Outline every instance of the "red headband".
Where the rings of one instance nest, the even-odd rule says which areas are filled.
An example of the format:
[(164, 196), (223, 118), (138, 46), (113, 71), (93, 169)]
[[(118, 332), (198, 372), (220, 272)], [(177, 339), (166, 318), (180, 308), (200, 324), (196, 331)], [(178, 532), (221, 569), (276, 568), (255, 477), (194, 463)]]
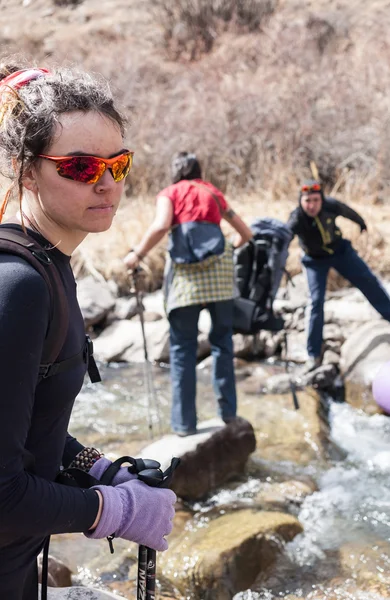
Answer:
[(22, 87), (31, 81), (45, 76), (48, 74), (51, 74), (49, 70), (44, 68), (34, 68), (30, 69), (25, 69), (14, 72), (9, 75), (0, 81), (0, 87), (4, 85), (9, 86), (16, 90)]

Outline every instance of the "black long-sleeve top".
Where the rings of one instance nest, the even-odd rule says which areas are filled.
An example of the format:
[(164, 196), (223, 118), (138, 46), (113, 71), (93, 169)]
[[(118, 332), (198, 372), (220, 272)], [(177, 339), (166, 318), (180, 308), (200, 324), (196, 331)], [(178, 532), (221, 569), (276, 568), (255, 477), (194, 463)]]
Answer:
[[(98, 496), (93, 490), (83, 490), (53, 483), (62, 461), (67, 465), (82, 447), (75, 439), (67, 435), (67, 429), (74, 401), (81, 388), (86, 368), (82, 363), (67, 371), (38, 382), (38, 372), (43, 345), (49, 322), (50, 298), (46, 283), (34, 268), (21, 258), (14, 255), (0, 253), (0, 591), (2, 578), (29, 565), (40, 550), (45, 536), (54, 533), (85, 531), (92, 526), (98, 511)], [(58, 360), (64, 360), (78, 353), (84, 344), (85, 337), (84, 324), (76, 296), (76, 285), (70, 264), (70, 258), (56, 249), (51, 249), (50, 255), (60, 271), (69, 305), (69, 327), (66, 339)], [(35, 462), (33, 472), (26, 472), (23, 460), (26, 450), (32, 454)], [(33, 232), (28, 233), (42, 242), (42, 238)]]
[(341, 216), (351, 220), (359, 225), (363, 230), (367, 227), (362, 217), (355, 211), (344, 203), (330, 197), (323, 198), (321, 211), (317, 217), (313, 218), (307, 215), (299, 205), (290, 215), (287, 224), (295, 236), (298, 235), (300, 244), (306, 254), (314, 258), (321, 258), (332, 255), (335, 251), (342, 237), (341, 231), (336, 224), (336, 217)]

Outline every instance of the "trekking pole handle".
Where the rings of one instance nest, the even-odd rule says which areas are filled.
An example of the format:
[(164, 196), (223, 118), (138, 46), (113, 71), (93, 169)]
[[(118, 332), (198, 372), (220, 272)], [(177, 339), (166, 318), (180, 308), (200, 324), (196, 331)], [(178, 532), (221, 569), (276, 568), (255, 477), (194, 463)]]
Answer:
[[(143, 545), (139, 545), (138, 567), (137, 590), (137, 600), (155, 600), (156, 566), (156, 551)], [(165, 488), (169, 487), (174, 471), (180, 463), (180, 458), (173, 458), (168, 468), (164, 473), (160, 468), (160, 464), (155, 461), (149, 461), (158, 463), (158, 468), (149, 468), (141, 470), (137, 473), (138, 479), (151, 487), (158, 487)]]

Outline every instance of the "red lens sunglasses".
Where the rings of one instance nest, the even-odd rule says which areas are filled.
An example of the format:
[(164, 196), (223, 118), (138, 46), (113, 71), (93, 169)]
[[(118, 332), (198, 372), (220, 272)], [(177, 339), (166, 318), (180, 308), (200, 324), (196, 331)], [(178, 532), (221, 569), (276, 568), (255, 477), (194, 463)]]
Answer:
[(45, 159), (55, 162), (57, 173), (62, 177), (78, 182), (89, 184), (94, 184), (99, 180), (108, 167), (116, 183), (119, 182), (125, 178), (130, 172), (132, 165), (134, 151), (126, 151), (112, 158), (107, 159), (94, 156), (51, 156), (40, 153), (39, 157)]
[(317, 183), (315, 183), (311, 185), (303, 185), (301, 188), (301, 192), (306, 193), (317, 192), (321, 191), (321, 184)]

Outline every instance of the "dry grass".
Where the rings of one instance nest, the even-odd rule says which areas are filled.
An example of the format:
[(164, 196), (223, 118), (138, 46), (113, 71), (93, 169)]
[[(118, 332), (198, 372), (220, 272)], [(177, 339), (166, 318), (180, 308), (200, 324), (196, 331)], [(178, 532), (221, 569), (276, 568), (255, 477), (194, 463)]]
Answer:
[[(132, 121), (128, 142), (135, 151), (135, 167), (128, 193), (150, 194), (167, 184), (170, 155), (181, 149), (196, 150), (202, 161), (206, 177), (231, 193), (254, 192), (267, 188), (275, 199), (279, 194), (290, 195), (298, 179), (308, 175), (309, 163), (314, 159), (324, 181), (331, 185), (347, 176), (350, 186), (366, 177), (373, 200), (386, 200), (390, 186), (389, 118), (390, 108), (387, 98), (390, 81), (390, 12), (385, 1), (342, 0), (335, 2), (304, 0), (296, 2), (257, 0), (146, 0), (138, 4), (122, 0), (85, 0), (78, 5), (53, 8), (52, 0), (36, 0), (23, 8), (18, 0), (9, 0), (2, 13), (2, 19), (9, 24), (4, 42), (9, 49), (25, 50), (43, 62), (71, 61), (102, 73), (111, 80), (117, 97)], [(182, 51), (173, 61), (167, 50), (167, 41), (183, 39), (186, 44), (198, 46), (202, 35), (211, 35), (214, 42), (201, 52)], [(39, 23), (39, 28), (31, 29), (31, 19)]]
[[(20, 0), (9, 0), (2, 4), (3, 47), (10, 51), (26, 52), (43, 64), (70, 62), (101, 73), (111, 80), (116, 96), (132, 122), (128, 143), (135, 151), (134, 169), (128, 184), (122, 219), (112, 232), (89, 240), (83, 247), (76, 269), (98, 269), (108, 277), (120, 270), (118, 260), (139, 237), (151, 219), (153, 208), (143, 201), (169, 183), (168, 167), (171, 155), (179, 149), (196, 150), (204, 169), (204, 176), (225, 191), (233, 205), (248, 216), (285, 215), (294, 205), (298, 180), (310, 174), (310, 161), (315, 161), (328, 192), (357, 207), (367, 218), (371, 231), (366, 249), (360, 248), (374, 268), (383, 274), (389, 273), (387, 243), (387, 204), (390, 191), (390, 105), (387, 98), (390, 85), (390, 13), (387, 0), (302, 0), (298, 2), (258, 0), (144, 0), (139, 4), (121, 0), (90, 0), (58, 6), (51, 0), (35, 0), (23, 6)], [(161, 281), (162, 252), (159, 248), (150, 259), (154, 275), (153, 287)], [(290, 262), (293, 271), (298, 270), (297, 251), (292, 246)], [(345, 225), (352, 238), (357, 233)], [(123, 276), (116, 275), (124, 287)]]

